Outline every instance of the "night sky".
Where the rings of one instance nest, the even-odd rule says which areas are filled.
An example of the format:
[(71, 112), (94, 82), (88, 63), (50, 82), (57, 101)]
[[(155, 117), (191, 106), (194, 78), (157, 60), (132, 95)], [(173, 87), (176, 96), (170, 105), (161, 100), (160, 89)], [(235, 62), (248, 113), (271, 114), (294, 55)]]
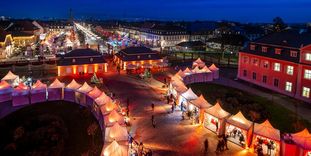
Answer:
[(289, 23), (298, 22), (306, 22), (311, 21), (311, 0), (49, 0), (1, 0), (0, 11), (0, 16), (7, 16), (15, 18), (41, 18), (45, 17), (66, 18), (68, 17), (69, 8), (72, 8), (75, 18), (84, 18), (89, 17), (105, 19), (120, 19), (139, 18), (163, 20), (230, 20), (244, 22), (271, 22), (274, 17), (279, 16), (283, 18), (285, 22)]

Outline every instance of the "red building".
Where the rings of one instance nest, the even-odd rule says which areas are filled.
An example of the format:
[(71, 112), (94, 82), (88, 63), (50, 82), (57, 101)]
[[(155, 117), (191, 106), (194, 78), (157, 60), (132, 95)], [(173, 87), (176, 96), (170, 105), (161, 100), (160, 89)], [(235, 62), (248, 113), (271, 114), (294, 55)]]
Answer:
[(311, 103), (311, 33), (300, 33), (293, 30), (289, 30), (287, 31), (281, 32), (268, 35), (253, 42), (250, 42), (246, 48), (242, 49), (239, 53), (239, 59), (238, 78), (283, 94)]

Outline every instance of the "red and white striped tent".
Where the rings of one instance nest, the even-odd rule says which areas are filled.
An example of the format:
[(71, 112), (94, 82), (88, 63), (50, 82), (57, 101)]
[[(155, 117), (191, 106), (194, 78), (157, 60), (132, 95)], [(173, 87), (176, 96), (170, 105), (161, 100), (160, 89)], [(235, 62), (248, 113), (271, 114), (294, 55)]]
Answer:
[(0, 102), (3, 102), (12, 100), (12, 93), (13, 89), (11, 85), (4, 80), (0, 82)]
[(82, 85), (78, 83), (73, 79), (64, 89), (64, 100), (67, 101), (75, 102), (75, 94), (76, 90), (78, 90), (81, 86)]
[(23, 83), (19, 83), (19, 85), (15, 88), (14, 89), (12, 95), (12, 105), (14, 106), (18, 106), (30, 104), (30, 90), (28, 86), (27, 86)]
[(50, 85), (48, 88), (48, 99), (49, 101), (58, 100), (62, 100), (63, 98), (63, 92), (65, 85), (66, 84), (62, 83), (56, 78)]
[(31, 102), (32, 104), (35, 103), (43, 102), (47, 100), (47, 85), (43, 83), (39, 80), (37, 80), (35, 84), (32, 86), (30, 91), (31, 93)]

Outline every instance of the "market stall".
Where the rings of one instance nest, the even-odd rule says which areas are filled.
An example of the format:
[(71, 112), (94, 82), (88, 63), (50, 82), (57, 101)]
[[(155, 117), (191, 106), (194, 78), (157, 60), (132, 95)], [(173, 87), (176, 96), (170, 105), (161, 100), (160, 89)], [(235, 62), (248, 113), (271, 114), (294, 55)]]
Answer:
[(117, 103), (115, 102), (117, 101), (110, 101), (105, 104), (100, 106), (101, 113), (104, 115), (105, 115), (109, 113), (114, 110), (118, 110), (119, 107)]
[(191, 88), (189, 88), (186, 92), (182, 93), (179, 97), (179, 100), (178, 100), (182, 111), (187, 111), (189, 108), (188, 109), (189, 105), (188, 103), (192, 100), (194, 100), (198, 98), (196, 94), (193, 92)]
[(4, 80), (3, 79), (0, 83), (0, 103), (3, 102), (12, 100), (12, 93), (13, 89), (11, 85)]
[(213, 79), (218, 79), (219, 77), (219, 68), (215, 66), (217, 65), (213, 64), (208, 68), (212, 71), (213, 75)]
[(252, 144), (254, 149), (257, 153), (261, 153), (267, 155), (275, 156), (280, 155), (280, 131), (272, 126), (268, 120), (267, 120), (260, 124), (255, 123), (254, 127), (253, 138)]
[(94, 89), (90, 86), (89, 86), (87, 82), (84, 82), (84, 83), (80, 88), (76, 90), (75, 95), (76, 100), (75, 98), (75, 100), (78, 104), (85, 105), (86, 105), (86, 99), (88, 92), (92, 91)]
[(205, 62), (203, 62), (199, 57), (198, 59), (194, 61), (192, 66), (195, 67), (200, 67), (201, 68), (205, 66)]
[(48, 100), (51, 101), (58, 100), (62, 100), (63, 98), (63, 94), (65, 93), (63, 93), (65, 85), (66, 84), (62, 83), (56, 78), (49, 86), (47, 90), (48, 90)]
[(16, 75), (10, 71), (0, 80), (5, 81), (6, 81), (13, 86), (15, 86), (19, 84), (19, 77), (20, 76)]
[(311, 135), (309, 131), (307, 130), (309, 129), (306, 129), (302, 130), (303, 131), (290, 135), (292, 136), (292, 140), (297, 144), (298, 148), (296, 155), (299, 156), (311, 156)]
[(105, 141), (111, 142), (114, 141), (124, 141), (128, 140), (128, 132), (126, 127), (124, 126), (122, 126), (118, 123), (113, 123), (115, 124), (111, 127), (106, 127), (105, 136)]
[(230, 115), (229, 113), (222, 109), (219, 103), (217, 102), (215, 105), (207, 109), (205, 109), (204, 116), (204, 126), (213, 132), (214, 132), (218, 135), (220, 135), (224, 134), (225, 130), (225, 119), (229, 117)]
[(128, 156), (128, 151), (126, 146), (120, 145), (116, 142), (118, 141), (113, 141), (112, 143), (107, 146), (108, 147), (103, 148), (103, 151), (101, 152), (101, 156)]
[(35, 84), (32, 86), (30, 91), (31, 95), (31, 102), (32, 104), (46, 101), (47, 99), (47, 85), (43, 83), (39, 80), (37, 80)]
[(106, 92), (102, 92), (100, 96), (95, 99), (95, 103), (99, 106), (105, 105), (107, 103), (112, 102), (112, 99), (108, 96), (104, 93)]
[(123, 125), (125, 124), (125, 120), (124, 116), (123, 116), (115, 110), (113, 110), (108, 114), (110, 115), (106, 115), (105, 118), (105, 125), (107, 126), (111, 126), (115, 123), (120, 123), (118, 124)]
[(241, 111), (238, 112), (238, 113), (234, 115), (229, 117), (226, 121), (226, 130), (225, 134), (228, 135), (228, 140), (238, 145), (246, 148), (250, 146), (251, 141), (252, 125), (253, 123), (245, 118)]
[(12, 95), (12, 105), (14, 106), (18, 106), (30, 104), (30, 91), (29, 87), (24, 84), (25, 83), (21, 83), (15, 88), (14, 89)]
[(98, 86), (95, 86), (92, 91), (91, 91), (87, 94), (88, 96), (86, 98), (86, 104), (89, 105), (93, 104), (95, 99), (99, 97), (102, 93), (102, 91), (101, 90), (96, 87)]
[(204, 110), (208, 108), (212, 107), (212, 105), (206, 101), (206, 99), (202, 96), (204, 95), (200, 95), (197, 99), (191, 100), (189, 104), (189, 107), (188, 107), (190, 111), (192, 111), (196, 119), (197, 123), (203, 124), (201, 123), (203, 123), (204, 115)]
[(75, 102), (76, 97), (75, 96), (76, 89), (77, 90), (82, 86), (73, 79), (64, 89), (64, 100), (67, 101)]

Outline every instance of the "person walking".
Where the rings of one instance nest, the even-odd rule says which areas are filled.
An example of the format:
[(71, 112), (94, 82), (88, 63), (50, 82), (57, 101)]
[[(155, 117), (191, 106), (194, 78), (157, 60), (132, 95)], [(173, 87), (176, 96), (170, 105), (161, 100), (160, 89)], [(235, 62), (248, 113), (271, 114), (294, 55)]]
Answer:
[(153, 115), (152, 116), (152, 124), (153, 128), (156, 128), (156, 122)]
[(154, 111), (154, 103), (151, 104), (152, 111)]
[(216, 152), (215, 150), (216, 153), (220, 152), (221, 148), (221, 141), (219, 139), (216, 147)]
[(174, 111), (174, 104), (172, 104), (171, 109), (171, 113), (175, 112)]
[(167, 101), (167, 104), (169, 104), (170, 100), (169, 96), (166, 97)]
[(224, 147), (227, 149), (225, 150), (229, 150), (227, 145), (228, 135), (224, 134), (223, 137), (224, 143)]
[(206, 138), (204, 142), (204, 153), (207, 153), (208, 149), (208, 139)]

